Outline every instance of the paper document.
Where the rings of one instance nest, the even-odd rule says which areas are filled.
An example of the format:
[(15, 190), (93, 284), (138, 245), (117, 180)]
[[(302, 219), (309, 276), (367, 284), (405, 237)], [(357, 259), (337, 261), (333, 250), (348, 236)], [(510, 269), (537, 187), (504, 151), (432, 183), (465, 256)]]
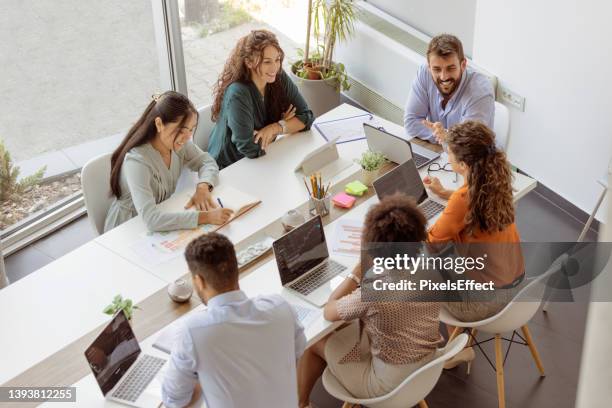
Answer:
[(200, 313), (207, 309), (203, 303), (192, 310), (182, 316), (164, 328), (158, 336), (153, 345), (157, 349), (169, 354), (170, 354), (172, 348), (179, 332), (180, 332), (180, 328), (187, 318), (195, 313)]
[(314, 125), (317, 131), (328, 141), (338, 137), (337, 143), (344, 143), (359, 140), (367, 138), (366, 137), (363, 127), (364, 122), (376, 127), (381, 127), (379, 119), (369, 113), (361, 115), (329, 121), (315, 123)]
[(253, 197), (229, 186), (220, 186), (215, 189), (213, 196), (215, 200), (220, 199), (225, 209), (226, 208), (234, 209), (234, 214), (225, 224), (221, 225), (203, 224), (193, 229), (162, 232), (147, 232), (143, 233), (142, 238), (130, 245), (130, 247), (142, 260), (147, 266), (154, 266), (167, 261), (182, 254), (185, 247), (195, 238), (205, 233), (216, 231), (256, 206), (262, 202)]
[(331, 246), (332, 254), (337, 255), (355, 257), (360, 257), (361, 243), (361, 237), (363, 229), (363, 220), (347, 219), (340, 218), (337, 222)]

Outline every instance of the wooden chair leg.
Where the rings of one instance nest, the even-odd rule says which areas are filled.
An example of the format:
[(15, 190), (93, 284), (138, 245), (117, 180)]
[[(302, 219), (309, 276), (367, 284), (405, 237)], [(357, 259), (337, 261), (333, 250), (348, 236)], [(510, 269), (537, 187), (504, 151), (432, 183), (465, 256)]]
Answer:
[(421, 400), (419, 403), (419, 408), (428, 408), (428, 406), (425, 400)]
[[(473, 328), (471, 330), (471, 335), (469, 338), (467, 345), (467, 347), (471, 347), (473, 343), (475, 337), (477, 333), (477, 329)], [(468, 361), (470, 362), (467, 362), (467, 375), (470, 375), (472, 361)]]
[(500, 334), (496, 334), (495, 337), (496, 370), (497, 383), (498, 395), (498, 408), (505, 408), (505, 393), (504, 382), (503, 361), (502, 340)]
[(544, 377), (545, 373), (543, 365), (536, 347), (534, 343), (531, 335), (527, 325), (521, 327), (522, 332), (530, 350), (533, 358), (538, 369), (542, 377)]
[(453, 331), (449, 337), (448, 342), (446, 343), (450, 343), (454, 338), (460, 334), (460, 332), (461, 328), (457, 326), (458, 327), (455, 327)]

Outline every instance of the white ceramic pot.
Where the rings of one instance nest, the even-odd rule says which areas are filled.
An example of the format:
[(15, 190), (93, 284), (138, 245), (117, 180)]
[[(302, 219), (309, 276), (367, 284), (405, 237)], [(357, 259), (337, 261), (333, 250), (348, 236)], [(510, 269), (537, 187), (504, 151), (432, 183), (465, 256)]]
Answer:
[(379, 169), (372, 171), (368, 171), (362, 168), (361, 169), (361, 179), (362, 183), (369, 187), (373, 185), (374, 180), (378, 179), (379, 173)]
[(288, 74), (301, 93), (316, 118), (336, 107), (340, 105), (340, 91), (336, 84), (336, 79), (320, 80), (311, 80), (301, 78), (295, 75), (290, 68)]

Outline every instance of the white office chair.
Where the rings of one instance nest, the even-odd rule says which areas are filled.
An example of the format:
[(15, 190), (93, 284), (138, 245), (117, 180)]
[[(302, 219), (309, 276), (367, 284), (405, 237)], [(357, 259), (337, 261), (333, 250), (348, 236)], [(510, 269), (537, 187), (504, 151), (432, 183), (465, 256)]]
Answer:
[(195, 144), (203, 150), (207, 151), (208, 146), (209, 138), (214, 126), (214, 122), (212, 122), (211, 117), (211, 110), (212, 106), (211, 104), (198, 108), (199, 118), (197, 127), (194, 133), (193, 140)]
[(86, 208), (90, 222), (94, 230), (98, 234), (104, 233), (104, 224), (107, 213), (113, 198), (110, 187), (111, 153), (107, 153), (94, 158), (89, 161), (83, 166), (81, 174), (82, 190)]
[(436, 384), (442, 372), (444, 362), (450, 359), (458, 353), (466, 346), (468, 338), (466, 334), (461, 334), (457, 336), (442, 349), (442, 354), (414, 372), (392, 391), (385, 395), (374, 398), (366, 399), (360, 399), (353, 397), (331, 372), (327, 367), (322, 376), (323, 385), (329, 394), (345, 402), (344, 406), (349, 406), (348, 403), (353, 404), (358, 404), (372, 408), (402, 408), (411, 407), (418, 404), (420, 408), (428, 408), (424, 399), (429, 394)]
[(497, 148), (505, 151), (507, 150), (508, 142), (508, 138), (510, 126), (510, 117), (508, 109), (506, 106), (496, 101), (494, 102), (495, 106), (494, 127), (493, 129), (496, 136), (495, 139)]
[[(495, 369), (497, 377), (498, 403), (499, 408), (505, 408), (505, 392), (503, 367), (505, 359), (502, 348), (502, 339), (510, 342), (510, 346), (514, 343), (522, 344), (528, 346), (541, 376), (545, 376), (544, 368), (528, 327), (527, 324), (536, 313), (542, 301), (546, 282), (555, 272), (559, 271), (568, 256), (564, 254), (555, 260), (549, 269), (543, 275), (530, 279), (529, 283), (515, 296), (513, 300), (497, 314), (484, 320), (473, 322), (464, 322), (457, 319), (450, 314), (447, 309), (443, 308), (440, 314), (440, 320), (446, 324), (455, 326), (455, 331), (450, 335), (449, 342), (462, 330), (470, 330), (470, 339), (467, 346), (472, 345), (477, 332), (489, 333), (495, 336)], [(502, 338), (501, 333), (512, 332), (512, 337), (508, 339)], [(516, 332), (520, 327), (524, 338)], [(515, 335), (519, 337), (523, 343), (514, 340)], [(480, 344), (485, 341), (475, 343), (482, 352)], [(488, 361), (493, 367), (493, 364), (485, 354)], [(468, 363), (468, 375), (470, 366)]]

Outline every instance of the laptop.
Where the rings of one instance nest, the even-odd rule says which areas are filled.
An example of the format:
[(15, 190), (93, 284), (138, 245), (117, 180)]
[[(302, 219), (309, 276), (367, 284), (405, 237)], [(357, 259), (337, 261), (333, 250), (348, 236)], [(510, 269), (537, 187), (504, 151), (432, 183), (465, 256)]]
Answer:
[(161, 394), (158, 387), (150, 386), (153, 380), (167, 361), (164, 359), (141, 353), (141, 349), (124, 312), (120, 311), (112, 320), (84, 353), (95, 378), (105, 398), (127, 405), (138, 407), (158, 407), (161, 402)]
[(444, 210), (445, 206), (429, 197), (426, 189), (421, 179), (416, 166), (413, 160), (409, 159), (391, 171), (378, 178), (373, 182), (373, 186), (377, 195), (380, 200), (385, 197), (399, 192), (415, 199), (419, 208), (422, 210), (428, 221), (435, 217)]
[(321, 217), (317, 215), (273, 242), (273, 249), (282, 285), (284, 289), (321, 308), (326, 303), (331, 293), (343, 280), (342, 273), (348, 270), (346, 266), (339, 262), (330, 258), (326, 241)]
[(383, 129), (364, 123), (364, 131), (366, 135), (367, 143), (370, 150), (376, 152), (381, 152), (389, 160), (401, 165), (407, 160), (412, 158), (417, 168), (424, 167), (438, 158), (441, 155), (417, 144), (400, 137), (387, 132)]

